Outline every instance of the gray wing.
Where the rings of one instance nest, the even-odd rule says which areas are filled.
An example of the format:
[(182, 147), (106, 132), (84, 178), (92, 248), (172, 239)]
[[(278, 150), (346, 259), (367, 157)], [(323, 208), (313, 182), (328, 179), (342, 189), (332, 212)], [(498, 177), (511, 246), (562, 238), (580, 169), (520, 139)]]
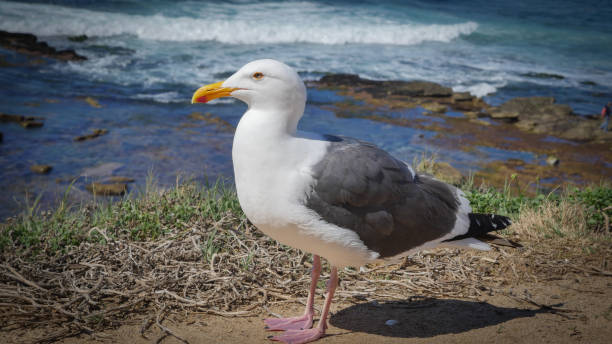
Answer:
[(307, 199), (306, 206), (316, 212), (324, 220), (335, 225), (355, 231), (367, 247), (379, 253), (382, 258), (396, 255), (435, 239), (439, 238), (451, 231), (454, 225), (459, 204), (454, 190), (446, 184), (427, 176), (413, 175), (405, 163), (394, 158), (389, 154), (372, 144), (348, 138), (334, 137), (324, 158), (313, 167), (313, 174), (316, 182)]

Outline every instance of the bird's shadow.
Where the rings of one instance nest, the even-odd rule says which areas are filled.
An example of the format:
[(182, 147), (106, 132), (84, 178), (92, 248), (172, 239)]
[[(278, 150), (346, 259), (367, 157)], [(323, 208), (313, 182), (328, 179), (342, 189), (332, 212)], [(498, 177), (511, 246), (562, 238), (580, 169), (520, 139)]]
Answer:
[[(426, 338), (444, 334), (458, 333), (499, 324), (517, 318), (532, 317), (539, 313), (551, 313), (550, 309), (527, 310), (523, 309), (498, 307), (485, 302), (481, 302), (452, 299), (422, 299), (415, 301), (396, 301), (377, 304), (372, 302), (351, 306), (338, 312), (330, 317), (330, 322), (333, 326), (353, 332), (361, 332), (390, 337), (412, 338), (410, 337)], [(390, 325), (386, 324), (389, 320), (394, 324)]]

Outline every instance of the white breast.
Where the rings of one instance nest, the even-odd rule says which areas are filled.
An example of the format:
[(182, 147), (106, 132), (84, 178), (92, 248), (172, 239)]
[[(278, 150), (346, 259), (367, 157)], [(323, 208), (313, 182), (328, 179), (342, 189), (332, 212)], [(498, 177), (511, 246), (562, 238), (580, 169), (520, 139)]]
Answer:
[(283, 244), (322, 256), (337, 266), (359, 266), (377, 258), (378, 254), (368, 249), (355, 232), (327, 223), (304, 205), (308, 194), (314, 183), (310, 167), (317, 163), (327, 151), (328, 142), (321, 140), (313, 140), (286, 134), (275, 136), (261, 130), (256, 120), (252, 121), (245, 115), (240, 122), (235, 135), (232, 153), (238, 198), (243, 210), (251, 222), (266, 234)]

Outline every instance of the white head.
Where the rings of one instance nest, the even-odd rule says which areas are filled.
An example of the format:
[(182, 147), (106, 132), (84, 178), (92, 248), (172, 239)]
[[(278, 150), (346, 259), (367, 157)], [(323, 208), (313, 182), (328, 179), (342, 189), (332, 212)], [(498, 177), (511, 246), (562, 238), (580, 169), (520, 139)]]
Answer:
[(204, 86), (197, 90), (192, 97), (192, 103), (205, 103), (213, 99), (229, 96), (242, 100), (249, 106), (249, 110), (285, 116), (289, 126), (296, 126), (303, 113), (306, 100), (306, 88), (299, 76), (292, 68), (281, 62), (270, 59), (263, 59), (250, 62), (224, 81)]

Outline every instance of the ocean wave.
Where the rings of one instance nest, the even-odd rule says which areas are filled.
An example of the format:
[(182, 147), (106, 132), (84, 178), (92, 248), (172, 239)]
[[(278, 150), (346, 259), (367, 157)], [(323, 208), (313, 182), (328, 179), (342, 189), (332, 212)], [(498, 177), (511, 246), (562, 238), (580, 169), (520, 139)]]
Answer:
[(166, 104), (173, 103), (183, 103), (191, 100), (183, 97), (181, 98), (178, 92), (172, 91), (170, 92), (165, 92), (153, 94), (149, 93), (145, 94), (137, 94), (133, 96), (134, 99), (143, 100), (151, 100), (157, 102)]
[(6, 30), (28, 32), (43, 36), (70, 35), (87, 35), (91, 37), (103, 37), (123, 35), (133, 35), (141, 39), (165, 41), (215, 41), (228, 44), (272, 44), (277, 43), (359, 44), (415, 45), (426, 41), (449, 42), (463, 35), (469, 35), (479, 27), (474, 21), (452, 24), (419, 24), (411, 22), (398, 22), (384, 21), (376, 15), (367, 13), (355, 16), (336, 9), (323, 7), (311, 8), (303, 13), (296, 13), (295, 9), (289, 12), (284, 8), (264, 8), (267, 12), (254, 13), (243, 13), (256, 9), (256, 7), (239, 8), (238, 12), (222, 13), (207, 13), (204, 9), (199, 12), (199, 17), (171, 17), (159, 14), (151, 15), (139, 15), (97, 11), (51, 5), (15, 3), (5, 2), (0, 4), (0, 28)]
[(496, 86), (488, 83), (481, 82), (473, 85), (464, 86), (466, 85), (456, 86), (452, 88), (456, 92), (468, 92), (472, 95), (478, 97), (482, 97), (496, 92), (499, 87), (503, 87), (504, 84)]

